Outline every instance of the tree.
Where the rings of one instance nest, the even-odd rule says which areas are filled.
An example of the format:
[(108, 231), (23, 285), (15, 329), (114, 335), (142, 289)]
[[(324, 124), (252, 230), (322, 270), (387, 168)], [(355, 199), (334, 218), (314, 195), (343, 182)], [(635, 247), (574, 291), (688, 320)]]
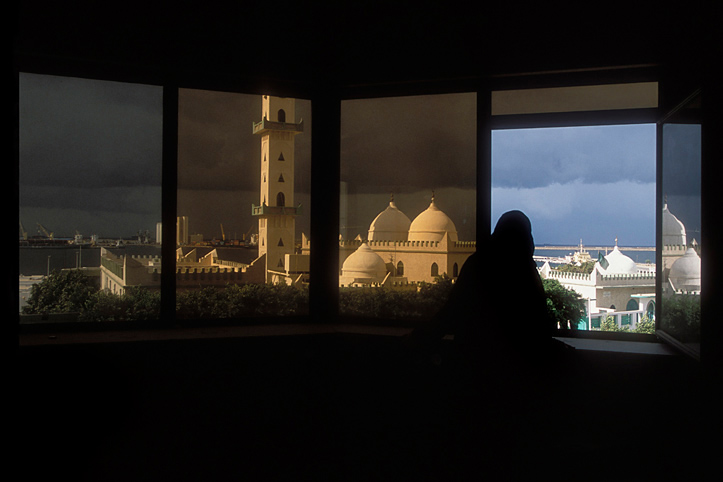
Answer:
[(700, 332), (701, 306), (700, 296), (693, 294), (675, 294), (663, 297), (661, 307), (661, 321), (666, 332), (667, 332), (684, 342), (699, 341)]
[(80, 316), (80, 321), (135, 321), (158, 319), (160, 314), (160, 292), (150, 290), (140, 287), (128, 287), (122, 295), (114, 294), (108, 291), (102, 290), (93, 293), (86, 302)]
[(40, 282), (33, 285), (27, 303), (23, 308), (22, 314), (69, 313), (79, 313), (83, 311), (86, 302), (96, 290), (91, 280), (81, 272), (76, 270), (65, 270), (61, 271), (54, 271)]
[(655, 332), (655, 320), (646, 313), (645, 313), (638, 322), (636, 328), (631, 331), (635, 333), (654, 334)]
[(340, 314), (375, 318), (398, 319), (429, 319), (439, 311), (447, 300), (453, 286), (453, 280), (446, 275), (442, 275), (435, 278), (433, 283), (420, 283), (418, 289), (396, 289), (384, 287), (348, 287), (340, 288), (340, 295), (339, 310)]
[(600, 330), (602, 331), (615, 332), (625, 332), (629, 331), (629, 327), (619, 327), (616, 322), (615, 317), (608, 315), (601, 321), (601, 325)]
[(547, 301), (548, 314), (550, 319), (554, 322), (559, 323), (560, 328), (564, 328), (577, 329), (577, 324), (585, 315), (585, 302), (578, 293), (573, 290), (565, 288), (559, 281), (552, 279), (543, 279), (542, 281)]
[(564, 264), (559, 266), (555, 269), (562, 272), (570, 272), (579, 273), (590, 274), (594, 268), (596, 261), (591, 260), (584, 262), (579, 265), (572, 263)]
[(276, 284), (253, 284), (229, 285), (223, 288), (208, 287), (197, 290), (190, 290), (177, 293), (176, 300), (176, 311), (178, 319), (217, 319), (238, 318), (252, 316), (282, 316), (299, 315), (308, 313), (308, 288), (304, 286), (298, 287), (280, 283)]

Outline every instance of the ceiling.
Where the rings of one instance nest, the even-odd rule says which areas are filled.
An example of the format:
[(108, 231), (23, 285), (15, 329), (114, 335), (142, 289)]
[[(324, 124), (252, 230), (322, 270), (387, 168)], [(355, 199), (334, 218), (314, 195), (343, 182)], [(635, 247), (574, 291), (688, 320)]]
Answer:
[(700, 0), (682, 2), (674, 8), (669, 3), (645, 1), (571, 2), (523, 2), (475, 3), (430, 1), (402, 2), (304, 2), (291, 0), (219, 2), (209, 1), (187, 6), (170, 6), (131, 1), (109, 4), (86, 0), (72, 2), (18, 1), (14, 44), (15, 62), (18, 70), (160, 82), (177, 81), (184, 85), (216, 79), (221, 82), (284, 85), (349, 86), (483, 78), (530, 72), (602, 68), (636, 65), (674, 65), (697, 69), (708, 41), (707, 16)]

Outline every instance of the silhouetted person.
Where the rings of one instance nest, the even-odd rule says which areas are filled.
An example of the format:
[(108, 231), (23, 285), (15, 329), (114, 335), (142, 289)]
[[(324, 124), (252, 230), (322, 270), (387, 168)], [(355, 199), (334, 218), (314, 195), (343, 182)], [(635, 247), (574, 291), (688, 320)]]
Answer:
[(500, 218), (492, 235), (478, 245), (478, 249), (464, 264), (447, 302), (430, 325), (413, 331), (406, 341), (424, 357), (434, 354), (440, 339), (447, 333), (454, 334), (454, 355), (446, 366), (451, 367), (451, 384), (444, 386), (449, 390), (444, 395), (452, 408), (445, 413), (430, 411), (418, 423), (423, 424), (442, 416), (454, 429), (454, 445), (444, 448), (453, 452), (453, 465), (466, 474), (506, 474), (525, 460), (536, 460), (547, 448), (535, 441), (552, 431), (547, 422), (567, 401), (559, 396), (560, 355), (565, 349), (552, 338), (552, 323), (549, 318), (543, 286), (533, 259), (534, 245), (529, 218), (519, 211), (509, 211)]
[(429, 326), (415, 331), (410, 338), (422, 345), (441, 339), (447, 333), (454, 333), (455, 346), (462, 362), (470, 365), (496, 363), (503, 360), (520, 362), (544, 355), (551, 345), (551, 324), (547, 314), (546, 299), (541, 281), (533, 258), (534, 246), (530, 221), (522, 211), (509, 211), (501, 216), (491, 237), (480, 245), (464, 264), (448, 300)]

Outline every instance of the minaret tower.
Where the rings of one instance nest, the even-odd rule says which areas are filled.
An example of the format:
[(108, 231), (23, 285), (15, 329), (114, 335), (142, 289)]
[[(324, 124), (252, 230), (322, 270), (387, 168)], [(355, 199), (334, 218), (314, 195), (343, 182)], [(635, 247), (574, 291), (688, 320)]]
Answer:
[(262, 101), (262, 121), (253, 124), (253, 133), (261, 137), (261, 170), (259, 206), (252, 205), (252, 214), (259, 218), (259, 237), (258, 241), (259, 257), (266, 254), (266, 281), (271, 282), (273, 277), (268, 270), (283, 271), (285, 254), (294, 254), (295, 230), (295, 217), (301, 209), (294, 204), (294, 137), (303, 132), (303, 120), (295, 124), (295, 99), (269, 96), (264, 95)]

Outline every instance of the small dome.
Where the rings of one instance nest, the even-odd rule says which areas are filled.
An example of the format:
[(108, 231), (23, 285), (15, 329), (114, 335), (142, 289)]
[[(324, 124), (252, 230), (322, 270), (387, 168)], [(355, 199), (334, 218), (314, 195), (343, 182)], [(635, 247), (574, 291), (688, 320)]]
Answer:
[(458, 236), (456, 227), (450, 218), (435, 205), (434, 196), (428, 208), (417, 216), (411, 224), (409, 230), (409, 235), (408, 239), (411, 241), (440, 241), (444, 236), (448, 232), (451, 241), (458, 241)]
[(605, 256), (605, 260), (607, 260), (608, 264), (607, 268), (603, 268), (598, 262), (596, 265), (599, 271), (603, 274), (633, 274), (638, 272), (636, 263), (632, 259), (620, 252), (616, 244), (613, 251)]
[(669, 274), (669, 278), (676, 290), (697, 291), (701, 290), (701, 260), (696, 251), (690, 246), (684, 256), (676, 260), (671, 266)]
[(411, 222), (407, 216), (397, 208), (393, 200), (392, 200), (384, 211), (383, 211), (374, 219), (369, 228), (368, 235), (368, 240), (404, 241), (407, 241)]
[(342, 276), (346, 278), (384, 278), (386, 274), (386, 266), (384, 260), (369, 247), (367, 243), (363, 243), (356, 251), (347, 257), (342, 266)]
[(663, 210), (662, 223), (663, 245), (687, 245), (686, 236), (686, 229), (682, 222), (668, 210), (667, 202), (666, 204), (665, 202)]

